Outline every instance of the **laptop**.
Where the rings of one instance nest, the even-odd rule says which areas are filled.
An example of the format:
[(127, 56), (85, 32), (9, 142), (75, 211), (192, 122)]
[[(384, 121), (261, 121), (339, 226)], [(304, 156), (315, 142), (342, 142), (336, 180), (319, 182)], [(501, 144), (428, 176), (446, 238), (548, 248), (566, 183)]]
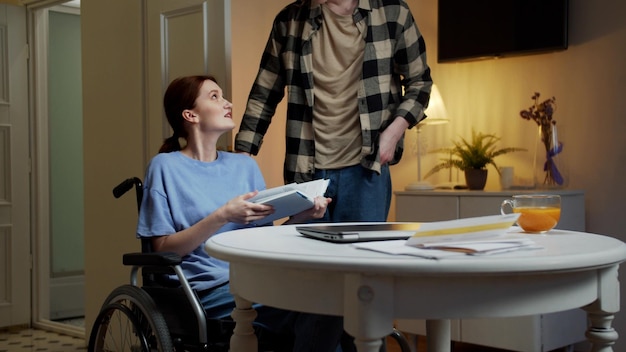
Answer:
[(347, 243), (388, 240), (406, 240), (414, 234), (421, 225), (418, 223), (373, 223), (371, 224), (360, 224), (356, 225), (342, 224), (311, 226), (296, 226), (296, 230), (306, 237), (336, 243)]

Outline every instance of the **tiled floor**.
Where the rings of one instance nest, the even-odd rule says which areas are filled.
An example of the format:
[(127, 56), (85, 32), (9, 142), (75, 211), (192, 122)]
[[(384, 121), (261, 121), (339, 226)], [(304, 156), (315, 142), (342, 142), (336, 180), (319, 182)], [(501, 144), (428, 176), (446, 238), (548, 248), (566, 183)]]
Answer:
[(33, 352), (37, 351), (46, 352), (60, 352), (83, 351), (88, 351), (84, 339), (62, 335), (54, 332), (26, 328), (20, 329), (0, 330), (0, 352)]
[[(0, 352), (60, 352), (87, 351), (84, 339), (62, 335), (54, 332), (32, 329), (23, 329), (15, 331), (0, 331)], [(455, 352), (505, 352), (502, 350), (492, 349), (481, 346), (475, 346), (463, 344), (457, 344), (451, 350)], [(388, 352), (400, 352), (400, 349), (394, 340), (389, 339), (387, 345)], [(426, 352), (425, 339), (420, 335), (417, 346), (417, 352)]]
[[(475, 345), (469, 344), (460, 343), (452, 343), (450, 350), (453, 352), (513, 352), (511, 351), (498, 349)], [(416, 352), (427, 352), (426, 340), (425, 336), (418, 336), (416, 350)], [(392, 339), (388, 337), (387, 342), (387, 352), (401, 352), (399, 345)]]
[[(62, 335), (57, 333), (34, 329), (26, 328), (24, 329), (0, 330), (0, 352), (60, 352), (87, 351), (86, 343), (83, 339)], [(455, 352), (507, 352), (502, 350), (467, 344), (456, 343), (452, 346), (451, 350)], [(400, 348), (393, 339), (388, 339), (387, 348), (387, 352), (400, 352)], [(417, 352), (426, 352), (426, 342), (424, 336), (419, 336), (417, 346)]]
[[(60, 352), (87, 351), (84, 339), (62, 335), (54, 332), (32, 329), (23, 329), (12, 331), (0, 331), (0, 352)], [(483, 352), (492, 351), (496, 352), (501, 350), (490, 349), (478, 346), (473, 348), (468, 345), (458, 345), (452, 350), (456, 352)], [(387, 349), (390, 352), (401, 352), (394, 340), (388, 340)], [(417, 352), (421, 352), (426, 351), (425, 344), (425, 340), (421, 336), (418, 345)]]
[[(62, 335), (54, 332), (32, 329), (24, 329), (15, 331), (0, 331), (0, 352), (60, 352), (87, 351), (86, 345), (83, 339)], [(490, 349), (477, 346), (473, 348), (468, 345), (458, 345), (451, 350), (458, 352), (485, 352), (489, 351), (498, 352), (501, 350)], [(401, 352), (394, 340), (388, 340), (387, 349), (390, 352)], [(417, 352), (421, 352), (426, 351), (425, 340), (421, 336), (418, 343)]]
[[(453, 352), (513, 352), (515, 351), (506, 350), (471, 344), (458, 342), (452, 342), (450, 350)], [(418, 336), (416, 352), (427, 352), (426, 340), (426, 336)], [(387, 344), (387, 352), (401, 352), (399, 345), (392, 339), (388, 337)], [(557, 349), (550, 352), (575, 352), (573, 346), (571, 347), (566, 347)]]

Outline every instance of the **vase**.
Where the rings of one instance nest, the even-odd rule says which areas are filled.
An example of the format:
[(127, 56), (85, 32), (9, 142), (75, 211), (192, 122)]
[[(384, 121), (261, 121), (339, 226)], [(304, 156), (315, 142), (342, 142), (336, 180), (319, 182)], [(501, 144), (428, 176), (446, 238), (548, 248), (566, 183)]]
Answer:
[(537, 188), (562, 188), (566, 186), (568, 179), (563, 156), (563, 143), (559, 140), (557, 128), (556, 124), (549, 124), (545, 125), (539, 125), (534, 158), (535, 168), (535, 183)]
[(469, 190), (483, 190), (486, 184), (488, 173), (488, 169), (466, 169), (464, 172), (467, 186)]

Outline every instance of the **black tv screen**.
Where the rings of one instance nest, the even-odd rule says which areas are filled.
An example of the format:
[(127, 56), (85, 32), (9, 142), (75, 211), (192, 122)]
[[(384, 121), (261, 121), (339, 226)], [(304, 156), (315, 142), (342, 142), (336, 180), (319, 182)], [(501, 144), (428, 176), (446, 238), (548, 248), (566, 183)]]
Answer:
[(438, 0), (438, 62), (444, 63), (547, 52), (552, 51), (565, 50), (568, 45), (568, 0)]

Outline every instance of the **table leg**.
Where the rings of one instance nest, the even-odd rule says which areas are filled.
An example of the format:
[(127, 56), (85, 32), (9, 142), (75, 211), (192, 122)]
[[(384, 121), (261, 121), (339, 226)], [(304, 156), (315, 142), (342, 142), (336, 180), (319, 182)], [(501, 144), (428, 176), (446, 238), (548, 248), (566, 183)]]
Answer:
[(591, 352), (612, 352), (613, 350), (612, 346), (614, 345), (618, 338), (618, 334), (611, 325), (614, 318), (614, 315), (594, 309), (594, 305), (593, 304), (584, 308), (587, 312), (588, 318), (590, 324), (585, 334), (588, 340), (592, 345)]
[(355, 345), (358, 352), (379, 352), (382, 345), (383, 338), (390, 334), (393, 330), (393, 296), (394, 282), (392, 278), (387, 277), (356, 274), (346, 274), (344, 284), (344, 329), (355, 338)]
[(450, 324), (450, 320), (426, 320), (426, 328), (427, 350), (429, 352), (450, 352), (451, 336)]
[(591, 352), (613, 352), (613, 347), (618, 338), (618, 334), (611, 325), (614, 318), (614, 314), (620, 310), (619, 298), (620, 294), (620, 290), (618, 278), (618, 265), (598, 270), (598, 299), (594, 302), (583, 308), (587, 313), (589, 324), (586, 334), (587, 339), (592, 345)]
[(364, 340), (356, 338), (355, 338), (354, 342), (357, 350), (359, 352), (379, 352), (381, 351), (382, 343), (382, 339), (368, 340)]
[(252, 324), (257, 315), (256, 311), (252, 308), (252, 303), (249, 301), (242, 298), (235, 294), (234, 297), (236, 306), (231, 315), (236, 324), (230, 340), (230, 350), (240, 352), (256, 352), (258, 349), (258, 341)]

